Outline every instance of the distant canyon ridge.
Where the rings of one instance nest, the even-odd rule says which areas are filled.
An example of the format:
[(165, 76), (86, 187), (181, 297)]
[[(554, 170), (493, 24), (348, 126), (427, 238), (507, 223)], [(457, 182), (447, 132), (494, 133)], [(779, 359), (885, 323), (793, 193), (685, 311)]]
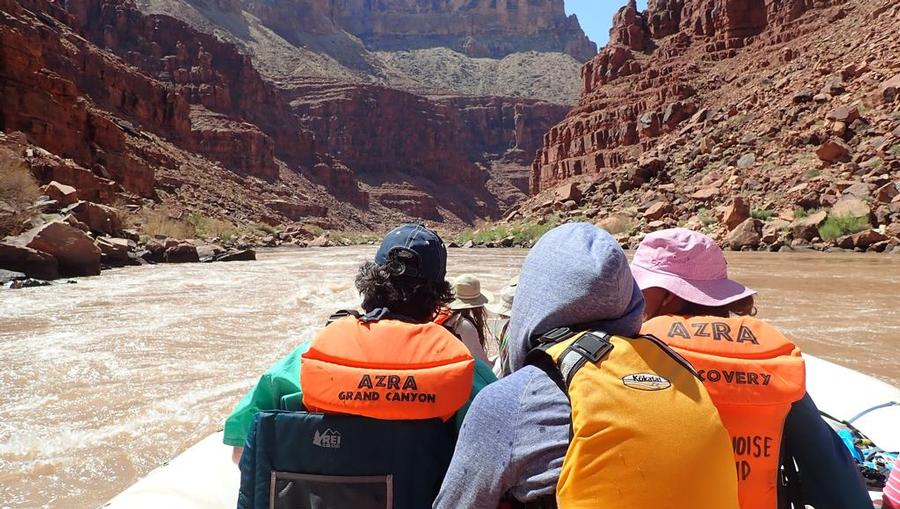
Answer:
[(162, 207), (176, 219), (195, 213), (232, 222), (277, 225), (304, 223), (327, 229), (369, 230), (409, 218), (458, 225), (495, 217), (528, 196), (531, 163), (544, 135), (578, 100), (580, 66), (597, 52), (574, 18), (565, 16), (562, 0), (438, 0), (426, 3), (409, 0), (0, 0), (4, 16), (0, 29), (1, 130), (9, 135), (1, 143), (22, 156), (43, 185), (55, 180), (100, 203), (137, 209)]

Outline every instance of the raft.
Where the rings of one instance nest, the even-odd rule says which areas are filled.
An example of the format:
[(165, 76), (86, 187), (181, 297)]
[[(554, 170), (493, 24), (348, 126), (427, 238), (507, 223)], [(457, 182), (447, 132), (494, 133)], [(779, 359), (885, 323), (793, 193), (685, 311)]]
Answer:
[[(235, 509), (240, 478), (238, 469), (231, 461), (232, 448), (224, 445), (220, 431), (207, 437), (166, 464), (153, 471), (104, 505), (108, 509), (156, 509), (163, 507), (170, 509)], [(808, 391), (821, 411), (836, 419), (851, 424), (884, 450), (895, 452), (900, 450), (900, 389), (866, 375), (812, 356), (804, 355), (806, 361)], [(872, 499), (880, 500), (880, 493), (872, 492)]]

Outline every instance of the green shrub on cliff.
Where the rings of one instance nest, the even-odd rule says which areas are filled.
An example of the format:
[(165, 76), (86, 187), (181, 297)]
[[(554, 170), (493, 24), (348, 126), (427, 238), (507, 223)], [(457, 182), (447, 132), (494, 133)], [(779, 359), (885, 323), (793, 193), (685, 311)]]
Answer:
[(190, 214), (189, 222), (194, 228), (196, 236), (203, 239), (210, 239), (217, 238), (223, 241), (227, 242), (233, 239), (236, 235), (237, 231), (234, 225), (229, 222), (205, 216), (196, 212)]
[(775, 211), (769, 210), (762, 210), (753, 209), (751, 212), (751, 217), (758, 220), (767, 221), (773, 217)]
[(7, 149), (0, 149), (0, 238), (19, 233), (23, 228), (22, 224), (34, 214), (27, 210), (41, 194), (38, 185), (19, 156)]
[(492, 243), (499, 243), (505, 239), (512, 238), (514, 245), (530, 245), (537, 241), (540, 237), (559, 223), (557, 218), (540, 223), (534, 222), (519, 222), (506, 224), (484, 225), (476, 229), (463, 232), (457, 238), (458, 244), (464, 244), (470, 241), (477, 245)]
[(194, 238), (196, 234), (195, 227), (190, 223), (175, 216), (165, 207), (159, 207), (151, 209), (144, 209), (131, 219), (131, 223), (139, 228), (144, 235), (151, 238), (157, 237), (164, 238), (187, 239)]
[(819, 228), (819, 236), (826, 241), (832, 241), (843, 236), (857, 233), (865, 230), (871, 228), (866, 217), (841, 216), (837, 217), (831, 216)]

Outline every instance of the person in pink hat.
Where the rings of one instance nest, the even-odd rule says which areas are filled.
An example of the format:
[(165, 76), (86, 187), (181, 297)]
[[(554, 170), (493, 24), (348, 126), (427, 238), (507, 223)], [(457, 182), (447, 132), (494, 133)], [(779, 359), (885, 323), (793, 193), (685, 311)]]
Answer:
[(766, 509), (812, 506), (818, 509), (869, 509), (873, 505), (855, 463), (841, 440), (822, 418), (805, 389), (805, 370), (800, 350), (771, 325), (756, 318), (755, 291), (728, 277), (726, 260), (720, 247), (707, 235), (676, 227), (646, 235), (634, 255), (630, 268), (645, 300), (643, 334), (653, 336), (666, 343), (692, 364), (708, 389), (732, 438), (742, 509)]
[(900, 509), (900, 458), (895, 463), (883, 492), (883, 509)]

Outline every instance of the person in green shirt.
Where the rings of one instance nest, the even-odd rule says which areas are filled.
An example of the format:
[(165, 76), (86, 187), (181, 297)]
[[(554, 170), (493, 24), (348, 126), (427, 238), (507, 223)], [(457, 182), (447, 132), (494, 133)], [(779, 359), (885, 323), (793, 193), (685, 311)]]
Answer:
[[(420, 225), (406, 224), (395, 229), (386, 236), (375, 257), (375, 261), (365, 263), (360, 267), (355, 283), (363, 299), (362, 307), (366, 314), (383, 308), (411, 322), (426, 323), (433, 320), (438, 309), (453, 300), (451, 286), (446, 280), (446, 249), (438, 234)], [(300, 368), (302, 355), (310, 348), (311, 341), (305, 341), (263, 374), (256, 386), (241, 399), (225, 422), (223, 443), (234, 447), (233, 460), (238, 463), (246, 438), (259, 411), (276, 410), (302, 410), (302, 390), (300, 386)], [(468, 402), (456, 413), (454, 423), (458, 431), (470, 403), (481, 389), (496, 379), (490, 367), (481, 361), (476, 361), (472, 390)]]

